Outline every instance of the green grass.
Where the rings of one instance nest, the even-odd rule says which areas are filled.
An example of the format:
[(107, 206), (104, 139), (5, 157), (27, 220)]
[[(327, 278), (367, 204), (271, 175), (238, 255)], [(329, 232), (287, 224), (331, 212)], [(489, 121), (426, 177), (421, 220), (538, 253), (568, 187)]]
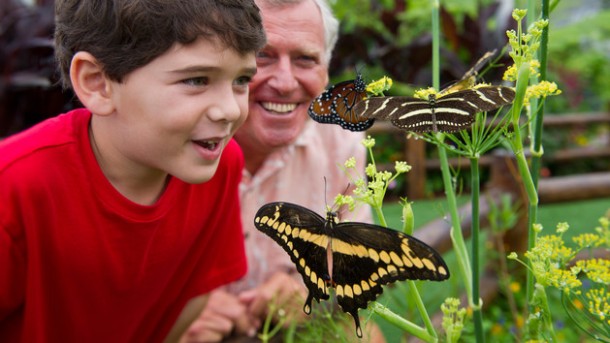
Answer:
[[(571, 231), (576, 232), (583, 229), (588, 230), (599, 225), (598, 219), (610, 210), (610, 198), (604, 198), (582, 201), (540, 205), (538, 216), (538, 221), (546, 230), (542, 232), (553, 232), (558, 222), (569, 222)], [(447, 207), (445, 199), (435, 199), (431, 200), (415, 200), (412, 205), (415, 218), (415, 229), (419, 228), (433, 220), (442, 217), (446, 211)], [(388, 203), (384, 205), (384, 214), (389, 227), (400, 229), (402, 226), (401, 213), (401, 206), (397, 203)], [(463, 196), (457, 199), (459, 204), (463, 204), (470, 200), (467, 197)]]

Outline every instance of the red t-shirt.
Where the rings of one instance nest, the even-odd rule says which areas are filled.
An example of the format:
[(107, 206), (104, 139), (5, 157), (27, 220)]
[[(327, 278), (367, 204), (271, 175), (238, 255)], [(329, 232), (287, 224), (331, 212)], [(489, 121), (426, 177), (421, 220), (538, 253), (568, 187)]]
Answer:
[(164, 339), (188, 300), (241, 277), (246, 270), (238, 197), (238, 187), (244, 162), (242, 152), (234, 141), (225, 148), (215, 176), (205, 184), (191, 185), (172, 177), (165, 191), (156, 204), (149, 206), (135, 204), (121, 195), (104, 176), (90, 147), (87, 128), (91, 115), (87, 110), (79, 109), (43, 122), (31, 129), (0, 142), (0, 342), (152, 342)]

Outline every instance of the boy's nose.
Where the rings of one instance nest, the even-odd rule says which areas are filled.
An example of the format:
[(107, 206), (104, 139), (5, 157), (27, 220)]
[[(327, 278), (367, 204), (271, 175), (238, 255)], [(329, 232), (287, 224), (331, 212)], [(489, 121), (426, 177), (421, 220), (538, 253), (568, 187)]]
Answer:
[(212, 121), (222, 121), (233, 122), (239, 120), (242, 114), (240, 104), (240, 99), (243, 99), (244, 106), (247, 106), (247, 95), (237, 94), (232, 89), (229, 91), (219, 92), (215, 97), (213, 106), (208, 110), (208, 115)]

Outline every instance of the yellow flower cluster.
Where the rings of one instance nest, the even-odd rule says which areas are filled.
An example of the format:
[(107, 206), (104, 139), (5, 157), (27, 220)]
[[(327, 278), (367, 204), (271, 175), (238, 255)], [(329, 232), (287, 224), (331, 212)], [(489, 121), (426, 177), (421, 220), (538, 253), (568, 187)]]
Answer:
[(548, 281), (549, 285), (568, 293), (571, 291), (579, 295), (581, 291), (579, 289), (582, 285), (582, 283), (572, 271), (561, 269), (555, 268), (551, 268), (551, 270), (547, 273), (546, 277)]
[(588, 260), (581, 260), (577, 262), (574, 268), (578, 271), (584, 272), (591, 281), (607, 285), (610, 285), (610, 260), (604, 259), (590, 259)]
[[(588, 312), (593, 316), (588, 320), (600, 321), (606, 325), (610, 325), (610, 259), (598, 258), (585, 259), (574, 262), (574, 258), (578, 252), (584, 249), (597, 248), (607, 245), (610, 234), (610, 219), (603, 217), (599, 220), (601, 226), (596, 228), (594, 233), (584, 233), (571, 238), (577, 247), (571, 248), (565, 245), (562, 236), (569, 228), (568, 223), (558, 223), (555, 234), (542, 236), (538, 236), (534, 247), (525, 253), (525, 257), (531, 262), (529, 266), (537, 282), (536, 288), (553, 287), (562, 291), (567, 295), (575, 311), (582, 312)], [(589, 279), (594, 284), (590, 289), (584, 288), (581, 279)], [(517, 254), (513, 252), (507, 257), (525, 265), (525, 263), (519, 260)], [(534, 230), (538, 235), (542, 230), (541, 226), (535, 225)], [(573, 267), (567, 267), (572, 263)]]
[(459, 339), (464, 326), (464, 320), (466, 313), (466, 308), (460, 308), (460, 299), (448, 297), (445, 301), (441, 306), (441, 310), (443, 313), (442, 326), (445, 331), (447, 338), (447, 342), (457, 342)]
[(610, 324), (610, 293), (604, 288), (595, 288), (597, 289), (592, 289), (586, 293), (585, 297), (586, 297), (588, 301), (587, 308), (590, 313), (597, 317), (601, 321), (606, 321), (606, 323)]
[(527, 87), (524, 102), (528, 106), (531, 98), (544, 98), (548, 96), (558, 95), (561, 94), (561, 90), (559, 90), (556, 83), (547, 81), (542, 81), (537, 84), (532, 85)]
[(425, 89), (421, 89), (417, 90), (414, 94), (414, 97), (417, 98), (421, 99), (428, 100), (430, 95), (436, 95), (437, 93), (437, 91), (432, 87), (430, 87)]
[[(372, 206), (381, 208), (385, 194), (390, 183), (399, 175), (407, 172), (412, 168), (405, 162), (397, 161), (395, 164), (395, 173), (388, 171), (377, 171), (377, 169), (371, 149), (375, 146), (375, 139), (369, 136), (362, 141), (363, 146), (368, 150), (371, 157), (371, 162), (366, 166), (365, 171), (366, 177), (359, 175), (350, 178), (355, 186), (353, 193), (359, 200)], [(350, 171), (356, 173), (360, 172), (355, 170), (356, 162), (355, 158), (351, 156), (344, 164), (345, 171), (349, 174)], [(337, 200), (342, 201), (349, 201), (338, 196)]]
[(598, 247), (604, 244), (605, 240), (604, 238), (599, 235), (591, 233), (583, 233), (583, 234), (576, 236), (572, 238), (575, 243), (577, 244), (580, 249), (596, 247)]
[(384, 92), (388, 90), (392, 87), (393, 81), (392, 79), (386, 76), (384, 76), (380, 79), (372, 82), (367, 85), (366, 90), (367, 93), (375, 95), (383, 95), (383, 91)]

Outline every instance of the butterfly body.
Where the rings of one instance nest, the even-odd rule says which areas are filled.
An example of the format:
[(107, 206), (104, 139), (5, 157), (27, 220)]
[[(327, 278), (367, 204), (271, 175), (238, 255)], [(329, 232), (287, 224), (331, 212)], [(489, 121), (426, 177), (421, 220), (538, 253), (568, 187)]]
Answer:
[(515, 90), (509, 87), (495, 86), (485, 86), (448, 93), (442, 92), (437, 96), (431, 95), (428, 100), (409, 97), (398, 96), (392, 97), (371, 97), (357, 104), (353, 110), (363, 117), (390, 120), (393, 125), (401, 129), (416, 132), (435, 132), (439, 131), (450, 132), (462, 130), (469, 127), (475, 119), (474, 115), (478, 112), (490, 111), (512, 102), (515, 96)]
[(366, 97), (366, 84), (359, 73), (355, 80), (351, 80), (342, 82), (330, 87), (319, 96), (313, 100), (308, 110), (310, 117), (314, 120), (320, 123), (333, 124), (339, 125), (343, 128), (352, 131), (363, 131), (371, 127), (375, 119), (361, 118), (353, 111), (353, 107)]
[(289, 255), (301, 275), (309, 293), (304, 306), (305, 313), (310, 314), (312, 300), (318, 301), (329, 299), (329, 288), (334, 288), (338, 303), (344, 312), (351, 314), (355, 321), (358, 337), (362, 336), (357, 310), (366, 308), (369, 302), (376, 299), (383, 291), (383, 285), (400, 280), (412, 279), (441, 281), (449, 278), (449, 271), (441, 256), (429, 246), (413, 237), (397, 231), (373, 224), (350, 222), (339, 223), (334, 212), (328, 212), (325, 218), (306, 208), (295, 204), (278, 202), (264, 205), (257, 213), (254, 221), (256, 227), (276, 241)]

